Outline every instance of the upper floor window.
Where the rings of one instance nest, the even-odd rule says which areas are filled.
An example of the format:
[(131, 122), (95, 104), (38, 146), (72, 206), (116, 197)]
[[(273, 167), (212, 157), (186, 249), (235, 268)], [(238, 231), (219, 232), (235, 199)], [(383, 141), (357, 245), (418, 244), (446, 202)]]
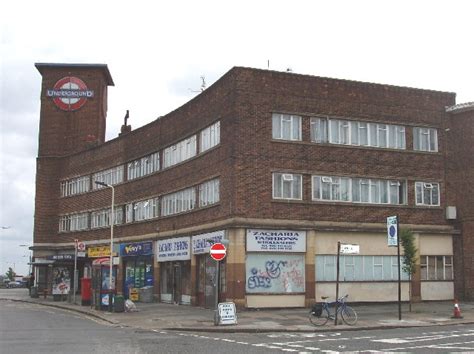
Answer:
[(293, 199), (302, 200), (302, 175), (297, 174), (281, 173), (273, 173), (273, 199)]
[(220, 193), (219, 189), (220, 187), (220, 183), (219, 179), (214, 179), (199, 185), (199, 206), (203, 207), (204, 206), (211, 205), (219, 202), (220, 198)]
[(79, 194), (87, 192), (90, 190), (90, 176), (83, 176), (60, 182), (60, 187), (61, 193), (61, 197), (65, 197), (67, 196)]
[(159, 152), (157, 152), (152, 154), (131, 162), (128, 165), (127, 174), (128, 180), (130, 180), (144, 176), (150, 174), (159, 170), (160, 168), (160, 163)]
[(124, 168), (125, 166), (122, 165), (109, 169), (93, 174), (93, 190), (104, 188), (106, 187), (99, 185), (94, 182), (99, 181), (110, 185), (114, 185), (123, 182)]
[(195, 188), (191, 187), (180, 191), (163, 196), (162, 201), (162, 206), (161, 215), (166, 216), (188, 211), (195, 208), (196, 200), (196, 195)]
[(89, 225), (88, 221), (89, 219), (89, 213), (85, 212), (87, 213), (82, 213), (66, 215), (60, 217), (59, 228), (59, 232), (78, 231), (84, 230), (88, 229)]
[(216, 122), (216, 123), (202, 130), (200, 136), (200, 152), (203, 152), (219, 144), (220, 142), (220, 122)]
[(298, 141), (302, 140), (301, 125), (301, 118), (300, 116), (284, 114), (278, 114), (274, 113), (272, 116), (272, 135), (273, 139), (289, 140), (293, 140)]
[(439, 191), (439, 183), (415, 182), (416, 200), (416, 205), (440, 206)]
[[(104, 209), (91, 212), (91, 229), (110, 226), (110, 220), (111, 208), (107, 208), (109, 209)], [(123, 223), (123, 206), (115, 206), (114, 209), (114, 225), (119, 225)]]
[(157, 196), (156, 198), (152, 198), (127, 204), (126, 207), (126, 223), (137, 221), (141, 221), (150, 219), (155, 218), (159, 216), (158, 207), (159, 209), (159, 199)]
[(437, 130), (432, 128), (426, 128), (415, 127), (413, 130), (413, 140), (414, 150), (419, 151), (438, 152), (438, 145)]
[(323, 118), (312, 118), (312, 142), (327, 142), (326, 133), (329, 137), (329, 143), (336, 144), (363, 146), (367, 146), (383, 148), (402, 149), (406, 149), (405, 128), (401, 126), (389, 124), (373, 123), (333, 119), (329, 119), (329, 127), (328, 132)]
[(361, 178), (355, 178), (331, 176), (313, 176), (312, 190), (313, 200), (332, 201), (342, 201), (360, 203), (385, 204), (394, 204), (396, 205), (405, 204), (406, 198), (406, 183), (403, 181)]
[(194, 135), (187, 139), (181, 141), (176, 144), (169, 147), (165, 149), (163, 153), (163, 157), (164, 161), (163, 166), (165, 168), (169, 167), (184, 161), (196, 155), (196, 135)]

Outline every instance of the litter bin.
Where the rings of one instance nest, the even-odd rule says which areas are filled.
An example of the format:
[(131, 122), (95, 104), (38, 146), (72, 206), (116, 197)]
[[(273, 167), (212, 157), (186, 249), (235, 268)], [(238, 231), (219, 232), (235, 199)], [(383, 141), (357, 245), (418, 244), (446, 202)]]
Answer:
[(148, 286), (140, 288), (139, 294), (140, 302), (149, 303), (153, 302), (153, 287), (151, 286)]
[(121, 295), (115, 295), (113, 299), (113, 311), (116, 312), (124, 312), (125, 308), (125, 301), (123, 296)]
[(30, 293), (31, 298), (38, 298), (39, 296), (38, 291), (38, 287), (36, 286), (32, 286), (30, 292)]

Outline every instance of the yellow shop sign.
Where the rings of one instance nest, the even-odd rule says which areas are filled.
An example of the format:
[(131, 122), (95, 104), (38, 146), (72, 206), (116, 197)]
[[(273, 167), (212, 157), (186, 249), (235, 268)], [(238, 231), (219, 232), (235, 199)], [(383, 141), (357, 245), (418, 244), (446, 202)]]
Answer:
[(107, 257), (110, 256), (110, 246), (101, 246), (99, 247), (88, 247), (87, 252), (88, 250), (88, 257), (91, 258)]

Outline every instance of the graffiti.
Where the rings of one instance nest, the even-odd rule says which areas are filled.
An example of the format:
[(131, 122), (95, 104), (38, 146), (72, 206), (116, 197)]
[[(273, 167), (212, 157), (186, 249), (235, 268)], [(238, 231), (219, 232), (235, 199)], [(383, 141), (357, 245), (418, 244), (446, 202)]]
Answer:
[(286, 266), (287, 262), (285, 261), (278, 261), (271, 260), (273, 261), (267, 261), (265, 264), (266, 271), (269, 277), (275, 279), (279, 277), (280, 277), (281, 271), (280, 265)]
[(264, 275), (258, 275), (258, 271), (255, 267), (251, 269), (252, 276), (249, 277), (247, 281), (247, 286), (249, 289), (262, 288), (270, 288), (271, 286), (271, 279), (268, 277)]
[(304, 270), (304, 257), (297, 255), (288, 255), (270, 258), (266, 255), (249, 255), (247, 258), (247, 291), (253, 293), (263, 292), (268, 293), (287, 293), (304, 292), (305, 285)]

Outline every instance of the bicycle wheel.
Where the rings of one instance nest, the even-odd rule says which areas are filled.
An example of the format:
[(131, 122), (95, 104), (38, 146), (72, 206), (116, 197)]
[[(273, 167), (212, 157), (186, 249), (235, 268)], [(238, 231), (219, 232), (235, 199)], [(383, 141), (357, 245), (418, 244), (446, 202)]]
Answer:
[(349, 306), (344, 306), (341, 310), (341, 316), (344, 322), (348, 325), (355, 325), (357, 322), (358, 318), (357, 314), (354, 309)]
[(313, 324), (315, 326), (322, 326), (326, 324), (328, 322), (329, 318), (329, 314), (327, 310), (323, 308), (320, 316), (316, 316), (314, 312), (311, 310), (310, 309), (309, 315), (309, 319), (312, 325)]

